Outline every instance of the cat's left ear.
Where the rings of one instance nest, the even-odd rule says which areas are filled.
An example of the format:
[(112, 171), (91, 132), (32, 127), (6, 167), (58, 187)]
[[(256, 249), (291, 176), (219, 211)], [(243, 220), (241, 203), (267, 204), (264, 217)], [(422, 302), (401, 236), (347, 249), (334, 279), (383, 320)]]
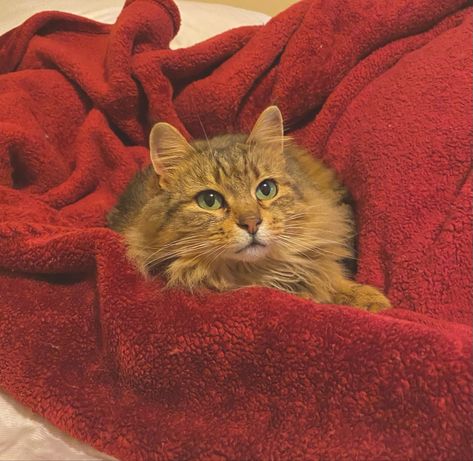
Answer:
[(283, 118), (281, 112), (278, 107), (273, 105), (264, 110), (257, 120), (248, 138), (247, 143), (269, 148), (274, 152), (278, 152), (282, 154), (284, 142), (284, 131)]
[(154, 125), (150, 133), (149, 143), (150, 145), (150, 156), (153, 167), (155, 171), (160, 177), (163, 180), (172, 175), (177, 166), (189, 153), (193, 151), (192, 147), (176, 128), (167, 123), (161, 122)]

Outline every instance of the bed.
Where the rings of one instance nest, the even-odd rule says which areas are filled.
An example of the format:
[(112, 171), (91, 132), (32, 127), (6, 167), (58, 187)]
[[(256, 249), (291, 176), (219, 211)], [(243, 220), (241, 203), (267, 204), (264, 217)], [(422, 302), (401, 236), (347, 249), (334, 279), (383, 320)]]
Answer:
[[(75, 440), (24, 407), (5, 394), (0, 393), (0, 460), (11, 461), (61, 461), (86, 460), (91, 461), (113, 459)], [(266, 23), (270, 17), (262, 13), (219, 4), (209, 4), (190, 1), (177, 1), (181, 16), (181, 28), (171, 44), (172, 49), (187, 47), (230, 29), (246, 25), (257, 25)], [(19, 25), (33, 14), (47, 10), (57, 10), (83, 16), (104, 23), (113, 23), (121, 10), (123, 2), (119, 0), (57, 0), (37, 1), (21, 0), (4, 4), (0, 16), (0, 35)]]

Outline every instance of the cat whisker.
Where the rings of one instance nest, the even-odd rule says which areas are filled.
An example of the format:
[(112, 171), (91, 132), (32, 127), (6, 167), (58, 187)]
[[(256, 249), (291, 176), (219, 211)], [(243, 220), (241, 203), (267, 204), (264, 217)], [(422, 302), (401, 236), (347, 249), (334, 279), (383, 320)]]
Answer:
[(308, 244), (320, 246), (321, 245), (335, 245), (344, 248), (349, 249), (353, 248), (348, 244), (343, 241), (326, 239), (327, 238), (320, 238), (310, 235), (304, 235), (294, 234), (290, 232), (286, 233), (281, 235), (280, 237), (289, 238), (291, 242), (294, 239), (298, 241), (302, 241)]
[(215, 255), (209, 263), (209, 267), (210, 266), (215, 262), (215, 260), (219, 258), (228, 247), (229, 246), (228, 244), (224, 244), (218, 249), (221, 251), (217, 251)]
[[(279, 243), (289, 250), (296, 247), (298, 254), (305, 255), (312, 253), (321, 253), (333, 255), (341, 258), (352, 259), (356, 259), (348, 254), (334, 252), (320, 246), (318, 240), (304, 243), (296, 240), (288, 238), (284, 236), (280, 236)], [(341, 245), (340, 246), (349, 250), (351, 248)], [(299, 249), (306, 250), (300, 253)]]
[(212, 151), (211, 145), (205, 129), (200, 117), (198, 114), (199, 113), (196, 113), (199, 122), (208, 145), (209, 151)]
[(182, 238), (176, 241), (170, 242), (157, 248), (155, 252), (148, 256), (152, 257), (160, 252), (168, 251), (172, 251), (174, 246), (178, 248), (174, 249), (178, 249), (185, 244), (184, 249), (196, 249), (199, 247), (204, 247), (208, 246), (208, 242), (201, 242), (201, 239), (194, 237)]
[[(286, 226), (284, 230), (285, 231), (283, 235), (293, 239), (298, 239), (302, 238), (310, 242), (314, 241), (309, 239), (313, 237), (312, 230), (310, 228), (311, 233), (307, 233), (308, 231), (305, 227), (295, 228)], [(349, 240), (352, 238), (349, 234), (348, 236), (344, 237), (343, 241), (335, 242), (330, 242), (337, 245), (348, 248), (352, 248), (352, 246), (344, 242), (345, 240)], [(328, 236), (340, 236), (339, 232), (334, 232), (322, 230), (323, 234), (328, 234)]]
[(307, 249), (312, 249), (314, 245), (310, 245), (308, 241), (306, 245), (303, 243), (291, 238), (284, 235), (282, 235), (277, 238), (278, 241), (291, 245), (299, 247), (303, 247)]
[[(148, 267), (154, 265), (158, 263), (162, 263), (168, 260), (174, 259), (180, 257), (189, 255), (189, 249), (182, 249), (178, 248), (172, 251), (167, 251), (166, 254), (162, 254), (158, 251), (151, 255), (146, 258), (145, 266)], [(195, 250), (196, 248), (192, 249)]]

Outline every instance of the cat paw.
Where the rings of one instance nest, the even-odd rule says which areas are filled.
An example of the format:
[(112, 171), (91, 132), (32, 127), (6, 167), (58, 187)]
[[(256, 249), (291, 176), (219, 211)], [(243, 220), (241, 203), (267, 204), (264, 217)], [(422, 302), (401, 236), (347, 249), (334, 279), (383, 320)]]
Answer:
[(391, 307), (391, 304), (387, 297), (376, 288), (368, 285), (357, 285), (353, 292), (353, 297), (350, 303), (353, 306), (359, 307), (364, 309), (370, 312), (378, 312)]
[(334, 295), (334, 302), (337, 304), (343, 304), (361, 308), (370, 312), (378, 312), (391, 307), (391, 304), (384, 294), (380, 292), (377, 288), (367, 285), (359, 284), (355, 282), (344, 282), (339, 292)]

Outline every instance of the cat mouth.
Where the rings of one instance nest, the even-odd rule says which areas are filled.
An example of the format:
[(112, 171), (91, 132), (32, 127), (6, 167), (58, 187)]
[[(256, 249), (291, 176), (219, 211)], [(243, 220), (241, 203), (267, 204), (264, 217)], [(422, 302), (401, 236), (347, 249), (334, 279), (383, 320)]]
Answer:
[(242, 248), (236, 252), (237, 254), (245, 251), (248, 250), (267, 247), (266, 246), (266, 245), (261, 242), (257, 241), (258, 240), (253, 240), (251, 243), (246, 246)]

